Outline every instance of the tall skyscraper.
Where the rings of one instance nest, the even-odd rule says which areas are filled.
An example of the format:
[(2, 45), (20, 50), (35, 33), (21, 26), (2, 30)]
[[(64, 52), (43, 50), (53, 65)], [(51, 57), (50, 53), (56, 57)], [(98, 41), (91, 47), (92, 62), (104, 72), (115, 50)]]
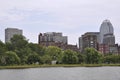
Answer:
[(79, 38), (79, 47), (81, 51), (84, 51), (85, 48), (90, 47), (94, 48), (98, 50), (102, 53), (118, 53), (118, 47), (115, 43), (114, 29), (110, 21), (108, 20), (104, 20), (101, 25), (100, 28), (100, 32), (88, 32), (83, 35)]
[(99, 47), (99, 51), (103, 53), (118, 53), (118, 48), (115, 43), (114, 29), (110, 21), (108, 20), (104, 20), (102, 24), (101, 23), (100, 32), (100, 40), (99, 45), (100, 43)]
[[(109, 45), (115, 44), (115, 38), (114, 33), (114, 29), (110, 21), (108, 20), (104, 20), (102, 24), (101, 23), (100, 32), (100, 42), (98, 43), (103, 44), (111, 44)], [(112, 39), (112, 44), (111, 42)], [(113, 42), (114, 42), (114, 43), (113, 44)]]
[(10, 40), (15, 34), (20, 35), (24, 34), (23, 33), (23, 31), (19, 29), (15, 28), (6, 28), (5, 31), (5, 42), (10, 42)]

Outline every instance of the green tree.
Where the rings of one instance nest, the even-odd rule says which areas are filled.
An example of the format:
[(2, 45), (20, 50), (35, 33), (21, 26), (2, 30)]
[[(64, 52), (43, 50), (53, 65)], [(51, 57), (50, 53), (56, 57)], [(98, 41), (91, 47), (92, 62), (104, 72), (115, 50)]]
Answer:
[(41, 56), (43, 56), (45, 53), (45, 47), (38, 45), (40, 44), (29, 43), (28, 46), (31, 50), (35, 52)]
[(9, 42), (7, 42), (5, 43), (7, 51), (14, 51), (14, 46)]
[(4, 43), (1, 41), (0, 42), (0, 55), (1, 55), (6, 51), (6, 47)]
[(61, 49), (55, 46), (49, 46), (48, 48), (47, 46), (46, 53), (46, 54), (51, 56), (52, 60), (58, 60), (58, 57), (61, 55), (62, 51)]
[(78, 63), (84, 63), (85, 61), (85, 55), (84, 55), (80, 53), (78, 53)]
[(39, 55), (35, 53), (30, 55), (29, 54), (27, 61), (28, 64), (33, 64), (37, 63), (41, 64), (42, 62)]
[(33, 53), (34, 53), (30, 48), (26, 47), (18, 50), (15, 50), (16, 54), (20, 57), (21, 60), (21, 64), (23, 64), (27, 63), (27, 60), (28, 56), (32, 54)]
[(28, 43), (28, 39), (27, 41), (26, 38), (24, 36), (20, 35), (14, 35), (11, 39), (11, 43), (14, 48), (15, 51), (17, 49), (18, 50), (26, 47)]
[(47, 55), (43, 55), (45, 56), (42, 56), (42, 62), (45, 64), (51, 64), (52, 60), (51, 56)]
[(96, 49), (92, 48), (86, 48), (85, 51), (86, 58), (84, 59), (86, 59), (86, 63), (91, 64), (93, 64), (97, 63), (97, 64), (102, 62), (102, 54), (97, 51)]
[(59, 53), (59, 56), (57, 58), (57, 64), (61, 64), (62, 62), (63, 57), (64, 55), (64, 51), (62, 51), (60, 55)]
[(6, 51), (6, 49), (5, 45), (1, 40), (0, 43), (0, 65), (1, 65), (3, 60), (3, 56)]
[(7, 53), (6, 51), (4, 55), (2, 55), (1, 64), (5, 65), (9, 65), (18, 64), (20, 63), (20, 59), (16, 54), (16, 53), (11, 51), (7, 51)]
[(77, 55), (78, 55), (75, 51), (69, 50), (65, 50), (64, 53), (62, 60), (62, 63), (67, 64), (73, 64), (78, 63), (78, 59)]
[(113, 64), (117, 63), (120, 63), (120, 55), (113, 54), (109, 54), (109, 55), (104, 56), (104, 63), (109, 63), (107, 64), (113, 63), (111, 64), (115, 63)]

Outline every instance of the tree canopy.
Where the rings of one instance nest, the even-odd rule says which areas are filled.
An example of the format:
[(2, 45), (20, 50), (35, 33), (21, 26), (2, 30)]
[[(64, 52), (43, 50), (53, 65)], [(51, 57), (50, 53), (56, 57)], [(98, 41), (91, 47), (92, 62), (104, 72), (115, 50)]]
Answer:
[(120, 55), (112, 54), (104, 55), (97, 51), (96, 49), (92, 48), (86, 48), (84, 53), (80, 53), (73, 51), (69, 49), (68, 50), (64, 50), (58, 47), (54, 46), (47, 46), (49, 47), (40, 46), (39, 44), (29, 43), (27, 39), (24, 36), (20, 35), (14, 35), (11, 39), (11, 41), (6, 43), (2, 43), (4, 42), (0, 41), (0, 65), (17, 65), (21, 64), (19, 65), (30, 64), (37, 64), (35, 63), (42, 64), (51, 64), (52, 61), (56, 61), (58, 65), (59, 64), (83, 64), (81, 63), (94, 64), (104, 63), (111, 64), (120, 63)]
[(97, 64), (101, 62), (102, 58), (101, 60), (102, 56), (103, 55), (96, 50), (97, 49), (91, 48), (86, 48), (85, 51), (86, 59), (86, 63), (90, 64), (94, 64), (97, 63)]
[(75, 51), (69, 50), (65, 50), (64, 53), (62, 60), (62, 63), (67, 64), (73, 64), (78, 63), (78, 59), (77, 55), (78, 55)]

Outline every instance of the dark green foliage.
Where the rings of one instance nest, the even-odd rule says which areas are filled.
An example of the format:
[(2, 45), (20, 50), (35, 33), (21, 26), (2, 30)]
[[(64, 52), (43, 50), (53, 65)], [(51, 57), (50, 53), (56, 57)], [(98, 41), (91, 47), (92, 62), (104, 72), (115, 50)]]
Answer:
[(6, 46), (1, 40), (0, 42), (0, 55), (2, 55), (6, 50)]
[(73, 64), (78, 63), (78, 60), (77, 53), (71, 50), (65, 50), (64, 53), (62, 60), (62, 63), (67, 64)]
[(20, 58), (15, 54), (17, 53), (10, 51), (8, 51), (3, 54), (5, 55), (2, 55), (1, 61), (0, 61), (2, 65), (10, 65), (19, 64), (20, 62)]
[(11, 43), (14, 48), (15, 51), (17, 49), (18, 50), (26, 47), (28, 43), (28, 39), (27, 41), (26, 38), (24, 36), (20, 35), (14, 35), (11, 39)]
[(10, 42), (6, 42), (8, 43), (5, 43), (7, 51), (14, 51), (15, 48), (14, 47)]
[(85, 61), (85, 55), (84, 55), (80, 53), (78, 53), (78, 63), (84, 63)]
[(52, 59), (49, 55), (46, 55), (42, 56), (42, 62), (45, 64), (51, 64), (52, 60)]
[(120, 55), (113, 54), (109, 54), (109, 55), (104, 56), (104, 63), (109, 63), (107, 64), (113, 63), (111, 64), (120, 63)]
[(35, 53), (30, 55), (29, 54), (27, 61), (28, 64), (35, 64), (36, 63), (41, 64), (42, 62), (39, 55)]
[(56, 61), (58, 65), (59, 64), (83, 64), (81, 63), (94, 64), (105, 63), (109, 64), (114, 63), (114, 64), (116, 63), (120, 63), (120, 55), (113, 54), (105, 55), (104, 56), (96, 50), (92, 48), (86, 48), (84, 54), (76, 53), (75, 51), (69, 50), (63, 50), (59, 48), (54, 46), (44, 47), (40, 46), (39, 44), (29, 43), (27, 39), (24, 36), (20, 35), (14, 35), (10, 42), (4, 44), (1, 40), (0, 43), (0, 65), (8, 65), (25, 64), (37, 64), (35, 63), (42, 64), (51, 64), (52, 61)]
[(43, 47), (37, 44), (29, 43), (28, 46), (31, 50), (35, 52), (41, 56), (43, 56), (45, 53), (45, 47)]
[(86, 63), (91, 64), (96, 64), (97, 62), (97, 64), (102, 62), (102, 57), (101, 53), (100, 53), (96, 50), (93, 48), (86, 48), (85, 51), (86, 59)]
[(50, 56), (51, 56), (52, 60), (58, 60), (58, 58), (62, 52), (63, 51), (59, 48), (54, 46), (49, 46), (48, 48), (47, 46), (45, 53)]
[(21, 64), (25, 64), (27, 61), (27, 57), (33, 53), (33, 52), (30, 48), (26, 47), (25, 48), (17, 50), (15, 50), (16, 54), (20, 57), (21, 61)]

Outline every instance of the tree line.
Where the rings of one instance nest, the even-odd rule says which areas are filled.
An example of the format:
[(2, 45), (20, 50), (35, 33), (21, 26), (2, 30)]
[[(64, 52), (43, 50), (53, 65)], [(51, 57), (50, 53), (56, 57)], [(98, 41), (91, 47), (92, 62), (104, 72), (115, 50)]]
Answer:
[(53, 46), (45, 47), (38, 45), (40, 44), (29, 43), (27, 39), (24, 36), (20, 35), (15, 35), (11, 38), (10, 42), (4, 43), (1, 41), (0, 42), (0, 65), (16, 65), (33, 64), (51, 64), (52, 61), (55, 61), (57, 65), (58, 64), (99, 64), (103, 63), (108, 64), (112, 63), (113, 64), (120, 63), (120, 55), (110, 54), (104, 55), (99, 52), (93, 48), (86, 48), (84, 52), (82, 53), (73, 51), (68, 49), (69, 50), (63, 50), (60, 48)]

